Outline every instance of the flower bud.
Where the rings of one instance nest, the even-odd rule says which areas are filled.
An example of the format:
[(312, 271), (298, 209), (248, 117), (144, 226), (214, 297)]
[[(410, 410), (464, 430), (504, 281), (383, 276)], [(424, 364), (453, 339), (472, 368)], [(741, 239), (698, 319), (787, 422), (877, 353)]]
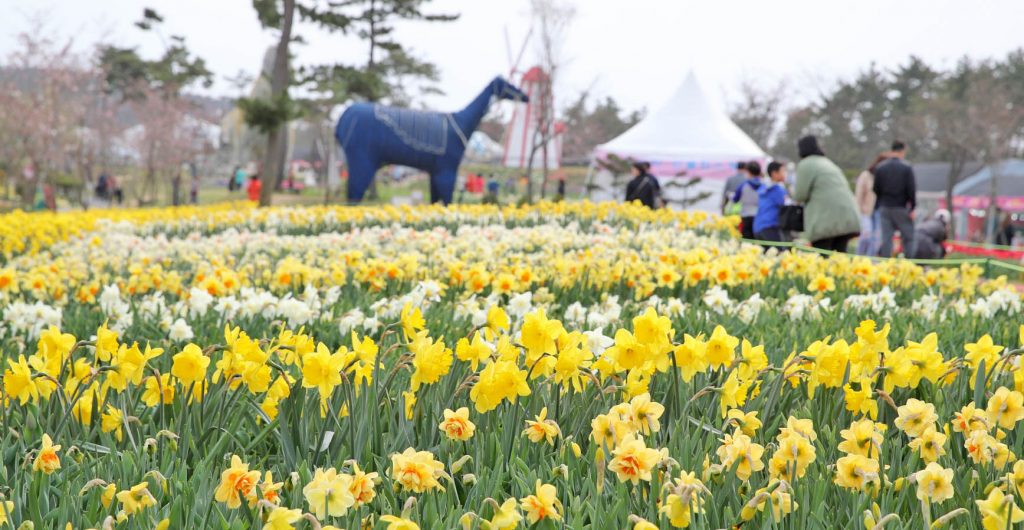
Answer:
[(466, 464), (472, 461), (472, 457), (469, 455), (464, 455), (453, 463), (451, 466), (451, 473), (459, 473)]
[(301, 479), (298, 473), (293, 471), (286, 476), (283, 487), (286, 491), (290, 491), (296, 488), (300, 483)]
[(472, 474), (467, 473), (467, 474), (462, 475), (462, 480), (464, 484), (469, 485), (475, 484), (477, 480), (476, 475)]
[(864, 510), (863, 520), (864, 528), (867, 530), (873, 530), (877, 524), (876, 519), (874, 515), (870, 510)]
[(73, 446), (68, 449), (68, 453), (76, 463), (81, 464), (84, 462), (85, 454), (75, 446)]

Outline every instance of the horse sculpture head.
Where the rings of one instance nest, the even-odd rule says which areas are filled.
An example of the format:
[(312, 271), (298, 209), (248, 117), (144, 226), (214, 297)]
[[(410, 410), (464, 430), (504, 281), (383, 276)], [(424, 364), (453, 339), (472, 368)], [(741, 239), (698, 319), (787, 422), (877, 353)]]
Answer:
[(525, 102), (529, 102), (529, 97), (521, 90), (499, 75), (492, 81), (491, 86), (493, 95), (501, 99)]

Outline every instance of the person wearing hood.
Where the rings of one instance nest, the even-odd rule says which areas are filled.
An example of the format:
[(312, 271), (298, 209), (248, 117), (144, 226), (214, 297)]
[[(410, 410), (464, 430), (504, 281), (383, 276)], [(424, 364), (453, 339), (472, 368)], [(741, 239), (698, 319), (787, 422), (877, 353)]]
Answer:
[(736, 205), (730, 201), (733, 195), (743, 182), (749, 178), (746, 168), (746, 162), (738, 162), (736, 166), (736, 173), (729, 177), (726, 181), (722, 195), (721, 208), (722, 215), (731, 215), (735, 213), (731, 211)]
[(758, 211), (758, 192), (763, 185), (760, 162), (754, 161), (746, 162), (745, 169), (748, 175), (747, 179), (742, 182), (733, 194), (732, 202), (740, 205), (741, 227), (741, 234), (744, 239), (754, 239), (754, 218)]
[(632, 169), (632, 174), (634, 178), (627, 184), (625, 198), (626, 202), (638, 201), (649, 208), (658, 208), (660, 199), (660, 185), (655, 177), (649, 173), (650, 164), (646, 162), (634, 162)]
[[(763, 241), (783, 242), (787, 240), (786, 234), (782, 231), (779, 220), (780, 212), (787, 199), (787, 193), (785, 185), (787, 172), (785, 165), (778, 161), (772, 161), (767, 166), (766, 170), (769, 178), (769, 182), (761, 186), (758, 192), (758, 210), (752, 224), (756, 239)], [(765, 250), (773, 247), (766, 245)]]
[(846, 179), (839, 167), (825, 156), (815, 136), (809, 135), (798, 140), (798, 151), (800, 160), (796, 167), (796, 184), (793, 196), (794, 200), (804, 205), (804, 238), (810, 241), (813, 247), (829, 251), (846, 252), (850, 240), (860, 233), (860, 220), (854, 196)]
[(949, 211), (944, 209), (939, 209), (928, 219), (918, 224), (915, 230), (915, 248), (913, 257), (919, 259), (940, 259), (945, 257), (946, 252), (943, 244), (948, 237), (951, 215)]

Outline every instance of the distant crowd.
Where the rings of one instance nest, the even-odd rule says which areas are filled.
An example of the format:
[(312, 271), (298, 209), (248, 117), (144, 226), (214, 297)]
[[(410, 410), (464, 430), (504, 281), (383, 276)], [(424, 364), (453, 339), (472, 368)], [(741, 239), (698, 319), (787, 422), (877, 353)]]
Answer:
[[(797, 231), (816, 248), (828, 251), (848, 252), (852, 239), (857, 239), (856, 251), (859, 255), (888, 257), (895, 254), (897, 232), (901, 253), (906, 257), (929, 259), (943, 257), (951, 221), (950, 212), (941, 208), (925, 219), (916, 219), (916, 180), (912, 166), (906, 161), (907, 145), (901, 141), (893, 141), (891, 150), (879, 155), (875, 161), (859, 175), (852, 192), (843, 171), (826, 156), (815, 136), (809, 134), (798, 141), (799, 160), (795, 167), (795, 179), (790, 183), (785, 163), (770, 161), (764, 169), (758, 161), (742, 162), (737, 165), (737, 173), (727, 180), (721, 202), (722, 214), (741, 216), (741, 232), (744, 239), (764, 241), (768, 249), (772, 243), (791, 241)], [(633, 178), (626, 187), (626, 201), (638, 201), (653, 208), (662, 206), (660, 187), (647, 162), (636, 162), (633, 167)]]

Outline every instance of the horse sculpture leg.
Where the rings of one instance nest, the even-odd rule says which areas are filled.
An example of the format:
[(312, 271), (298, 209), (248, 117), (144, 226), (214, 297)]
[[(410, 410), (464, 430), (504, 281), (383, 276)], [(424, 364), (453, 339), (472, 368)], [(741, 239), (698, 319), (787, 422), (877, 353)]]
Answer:
[(347, 157), (349, 173), (347, 196), (350, 203), (358, 203), (363, 199), (364, 195), (375, 175), (379, 165), (369, 157), (361, 153), (360, 154), (352, 153), (356, 156), (350, 156), (346, 153)]
[(457, 177), (456, 170), (441, 170), (431, 174), (431, 183), (430, 187), (431, 193), (431, 202), (434, 203), (440, 202), (446, 205), (452, 202), (453, 195)]

